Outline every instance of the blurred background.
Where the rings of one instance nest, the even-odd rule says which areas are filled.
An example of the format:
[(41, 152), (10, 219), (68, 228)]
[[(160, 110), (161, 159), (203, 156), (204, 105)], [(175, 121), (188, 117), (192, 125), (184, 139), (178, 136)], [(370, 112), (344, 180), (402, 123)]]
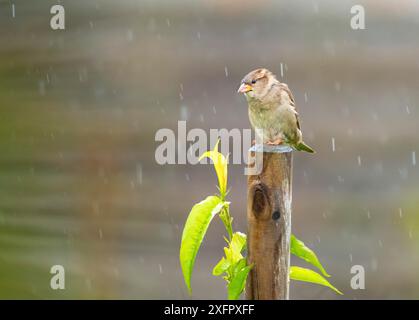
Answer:
[[(161, 128), (177, 129), (177, 121), (186, 119), (188, 128), (249, 128), (246, 102), (236, 91), (243, 76), (255, 67), (266, 66), (292, 89), (297, 102), (306, 142), (318, 151), (315, 156), (299, 153), (294, 154), (293, 232), (315, 251), (332, 277), (331, 282), (346, 294), (341, 297), (324, 287), (303, 283), (291, 282), (291, 299), (419, 299), (419, 172), (416, 158), (419, 154), (419, 2), (412, 0), (386, 1), (190, 1), (78, 0), (56, 1), (0, 0), (0, 298), (188, 299), (178, 260), (178, 253), (183, 225), (193, 204), (216, 192), (216, 177), (210, 165), (158, 165), (155, 160), (155, 132)], [(192, 283), (195, 299), (224, 299), (226, 295), (223, 281), (210, 274), (222, 254), (224, 228), (218, 219), (212, 223), (197, 259)], [(237, 230), (246, 231), (246, 178), (243, 174), (244, 165), (230, 165), (232, 212)], [(66, 271), (66, 290), (50, 290), (50, 267), (56, 264), (63, 265)], [(50, 7), (58, 3), (65, 6), (66, 29), (55, 31), (50, 28)], [(366, 13), (366, 30), (352, 30), (350, 8), (356, 4), (364, 5)], [(362, 265), (365, 269), (365, 290), (353, 290), (350, 285), (352, 265)]]

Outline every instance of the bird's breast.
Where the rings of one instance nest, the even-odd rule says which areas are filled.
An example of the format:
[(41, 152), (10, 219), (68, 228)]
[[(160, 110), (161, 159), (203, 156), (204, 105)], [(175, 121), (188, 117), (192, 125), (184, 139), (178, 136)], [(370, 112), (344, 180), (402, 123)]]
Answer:
[(283, 138), (282, 135), (282, 125), (280, 113), (276, 108), (269, 109), (265, 108), (249, 108), (249, 116), (251, 124), (254, 128), (263, 129), (263, 135), (265, 141), (270, 140), (275, 140), (279, 138)]
[(297, 133), (297, 122), (294, 109), (290, 104), (277, 104), (268, 108), (266, 106), (262, 107), (255, 105), (251, 106), (249, 103), (249, 115), (250, 121), (253, 127), (263, 129), (264, 141), (271, 140), (281, 139), (286, 141)]

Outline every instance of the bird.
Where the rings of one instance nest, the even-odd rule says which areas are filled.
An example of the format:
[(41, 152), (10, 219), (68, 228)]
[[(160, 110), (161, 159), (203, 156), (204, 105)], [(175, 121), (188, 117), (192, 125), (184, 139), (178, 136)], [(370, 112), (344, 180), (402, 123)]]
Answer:
[[(280, 82), (272, 72), (265, 68), (258, 68), (248, 73), (242, 80), (238, 92), (245, 95), (248, 105), (248, 112), (251, 125), (256, 132), (266, 145), (287, 145), (298, 151), (304, 151), (310, 153), (316, 152), (302, 140), (302, 133), (294, 98), (287, 84)], [(262, 129), (263, 137), (258, 133), (261, 131), (255, 129)]]

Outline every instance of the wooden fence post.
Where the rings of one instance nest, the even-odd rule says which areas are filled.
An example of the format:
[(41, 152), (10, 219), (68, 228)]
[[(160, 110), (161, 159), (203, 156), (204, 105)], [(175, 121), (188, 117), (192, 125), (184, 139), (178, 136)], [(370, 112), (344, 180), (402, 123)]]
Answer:
[[(254, 300), (281, 299), (289, 299), (290, 239), (291, 233), (292, 174), (292, 152), (290, 148), (276, 147), (277, 151), (267, 152), (263, 148), (263, 168), (260, 174), (254, 175), (248, 175), (248, 194), (247, 207), (248, 229), (248, 262), (254, 266), (248, 275), (246, 290), (246, 298)], [(249, 150), (249, 156), (255, 159), (255, 151)]]

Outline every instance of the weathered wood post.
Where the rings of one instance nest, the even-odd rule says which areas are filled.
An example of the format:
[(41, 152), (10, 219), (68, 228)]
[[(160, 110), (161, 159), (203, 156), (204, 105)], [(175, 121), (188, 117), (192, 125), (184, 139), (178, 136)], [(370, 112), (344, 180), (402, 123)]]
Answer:
[(248, 261), (253, 267), (248, 277), (246, 291), (246, 298), (258, 300), (275, 299), (288, 299), (289, 295), (290, 238), (291, 232), (292, 175), (292, 148), (282, 146), (270, 147), (264, 146), (262, 150), (258, 150), (253, 147), (249, 152), (249, 159), (255, 159), (255, 152), (264, 152), (258, 155), (264, 160), (260, 174), (248, 175), (248, 194), (247, 207), (248, 229)]

